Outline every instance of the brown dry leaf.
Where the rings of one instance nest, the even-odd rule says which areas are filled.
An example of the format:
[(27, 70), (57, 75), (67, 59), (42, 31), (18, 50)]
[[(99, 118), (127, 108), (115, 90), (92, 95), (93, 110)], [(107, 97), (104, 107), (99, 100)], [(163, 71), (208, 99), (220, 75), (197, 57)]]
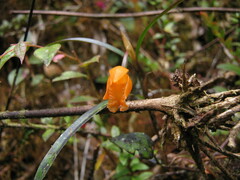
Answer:
[(136, 61), (136, 55), (131, 43), (124, 32), (121, 31), (122, 41), (123, 39), (124, 46), (130, 57), (133, 61)]
[(98, 157), (95, 165), (95, 170), (97, 171), (99, 168), (101, 166), (106, 154), (104, 153), (106, 152), (102, 152)]

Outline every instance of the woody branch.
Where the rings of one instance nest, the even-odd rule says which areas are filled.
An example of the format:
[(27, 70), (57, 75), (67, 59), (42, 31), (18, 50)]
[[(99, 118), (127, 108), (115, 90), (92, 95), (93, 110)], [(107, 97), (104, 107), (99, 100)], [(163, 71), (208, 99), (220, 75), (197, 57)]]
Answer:
[[(211, 94), (206, 94), (202, 96), (199, 96), (203, 91), (214, 86), (220, 81), (225, 80), (230, 77), (218, 77), (205, 83), (200, 86), (193, 88), (185, 93), (170, 96), (153, 99), (138, 100), (132, 101), (128, 101), (129, 108), (127, 112), (134, 111), (146, 111), (144, 110), (160, 111), (174, 117), (174, 110), (177, 110), (179, 114), (181, 112), (190, 114), (192, 117), (188, 123), (183, 126), (189, 127), (197, 125), (201, 125), (207, 121), (212, 125), (217, 125), (223, 124), (227, 119), (240, 110), (239, 101), (240, 103), (240, 89), (232, 90), (219, 93)], [(92, 108), (89, 104), (85, 106), (66, 108), (56, 108), (50, 109), (32, 110), (12, 111), (0, 112), (0, 120), (9, 119), (18, 119), (50, 117), (71, 116), (80, 115)], [(108, 113), (110, 112), (106, 109), (100, 113)], [(194, 99), (196, 100), (187, 102), (187, 99)], [(228, 110), (225, 110), (227, 106)]]
[[(148, 16), (152, 16), (157, 15), (163, 12), (163, 10), (150, 11), (133, 13), (128, 13), (108, 14), (102, 13), (100, 14), (79, 12), (59, 11), (39, 10), (35, 10), (34, 9), (33, 14), (42, 15), (52, 15), (71, 16), (79, 17), (94, 18), (122, 18), (135, 17), (135, 18), (139, 17)], [(191, 7), (189, 8), (178, 8), (170, 10), (168, 13), (180, 13), (199, 12), (211, 12), (230, 13), (235, 13), (240, 12), (240, 8), (233, 8), (213, 7)], [(28, 14), (29, 12), (29, 10), (12, 10), (11, 13), (16, 14)]]

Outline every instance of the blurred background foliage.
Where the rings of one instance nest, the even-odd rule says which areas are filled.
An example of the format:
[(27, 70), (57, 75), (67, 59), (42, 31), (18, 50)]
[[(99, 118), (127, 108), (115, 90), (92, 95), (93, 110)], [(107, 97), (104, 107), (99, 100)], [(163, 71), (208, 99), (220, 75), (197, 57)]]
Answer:
[[(146, 80), (144, 84), (148, 90), (148, 96), (152, 98), (166, 96), (179, 92), (169, 81), (175, 70), (181, 67), (185, 60), (187, 72), (191, 75), (195, 73), (202, 82), (228, 71), (239, 74), (240, 52), (240, 29), (239, 25), (240, 13), (214, 12), (197, 11), (189, 13), (177, 13), (165, 15), (149, 31), (140, 50), (139, 61), (146, 74)], [(34, 47), (29, 50), (22, 65), (10, 110), (41, 109), (59, 107), (68, 107), (80, 105), (93, 105), (100, 101), (104, 93), (109, 68), (121, 64), (122, 58), (102, 47), (87, 43), (73, 42), (63, 43), (60, 50), (78, 59), (74, 60), (65, 57), (53, 62), (47, 67), (33, 55)], [(32, 21), (28, 39), (31, 43), (43, 46), (61, 39), (73, 37), (87, 37), (108, 43), (124, 51), (120, 29), (126, 32), (134, 48), (140, 35), (153, 18), (152, 16), (136, 18), (131, 17), (114, 19), (106, 18), (101, 19), (46, 15), (34, 15)], [(0, 177), (7, 179), (32, 179), (39, 162), (59, 134), (59, 130), (35, 128), (3, 128), (0, 151)], [(91, 145), (86, 156), (88, 160), (86, 178), (90, 172), (94, 160), (93, 156), (96, 146), (100, 143), (104, 142), (99, 151), (99, 158), (104, 156), (105, 162), (97, 157), (97, 162), (102, 165), (95, 173), (95, 179), (113, 178), (118, 179), (126, 175), (129, 179), (146, 179), (159, 173), (159, 167), (152, 163), (144, 162), (149, 165), (143, 165), (132, 157), (107, 144), (106, 138), (100, 136), (96, 138), (90, 138)], [(77, 0), (69, 1), (43, 0), (36, 2), (34, 10), (55, 10), (94, 13), (118, 13), (139, 12), (163, 9), (169, 6), (174, 0)], [(89, 123), (84, 127), (84, 131), (89, 131), (101, 134), (110, 135), (113, 124), (122, 133), (137, 132), (144, 132), (151, 136), (155, 134), (147, 112), (135, 113), (112, 114), (97, 116), (93, 123)], [(0, 55), (11, 45), (16, 43), (23, 38), (27, 22), (27, 15), (10, 14), (11, 10), (29, 9), (31, 1), (22, 1), (10, 0), (0, 2)], [(73, 147), (75, 139), (77, 141), (79, 162), (82, 162), (84, 148), (89, 139), (88, 135), (79, 133), (63, 150), (48, 175), (47, 179), (73, 179), (74, 170), (73, 156), (75, 152)], [(11, 80), (19, 60), (13, 57), (0, 71), (0, 110), (4, 111), (11, 85)], [(176, 166), (190, 167), (195, 166), (190, 157), (183, 152), (179, 154), (174, 151), (176, 147), (169, 138), (166, 144), (167, 147), (161, 156), (168, 156)], [(240, 2), (227, 0), (218, 1), (199, 0), (201, 1), (189, 0), (180, 4), (178, 8), (197, 7), (240, 7)], [(15, 121), (24, 125), (34, 123), (64, 127), (72, 123), (74, 116), (61, 118), (35, 119)], [(137, 79), (138, 74), (129, 63), (130, 75), (134, 82), (134, 87), (129, 99), (131, 100), (143, 98), (140, 85)], [(82, 72), (87, 78), (81, 77), (63, 81), (51, 81), (57, 77), (66, 71)], [(212, 93), (229, 89), (239, 88), (240, 82), (238, 77), (234, 84), (223, 84), (212, 89)], [(79, 65), (97, 55), (101, 55), (98, 62), (91, 63), (84, 68)], [(193, 180), (197, 176), (197, 172), (191, 171), (182, 175)], [(155, 113), (160, 126), (163, 126), (163, 114)], [(218, 137), (219, 143), (225, 140), (226, 134), (222, 133)], [(139, 164), (139, 169), (132, 169), (134, 163)], [(125, 160), (117, 161), (116, 153)], [(130, 168), (127, 172), (123, 170), (126, 163)], [(161, 148), (157, 146), (157, 154), (161, 153)], [(181, 159), (181, 162), (173, 160), (175, 158)], [(143, 173), (150, 169), (151, 173)]]

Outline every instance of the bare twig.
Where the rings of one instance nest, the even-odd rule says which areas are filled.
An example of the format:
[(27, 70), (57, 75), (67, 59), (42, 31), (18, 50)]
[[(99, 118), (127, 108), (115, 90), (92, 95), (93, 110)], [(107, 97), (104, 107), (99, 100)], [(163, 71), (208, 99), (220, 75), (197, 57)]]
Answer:
[(186, 146), (188, 150), (188, 151), (191, 155), (197, 166), (200, 171), (205, 179), (207, 179), (207, 176), (205, 172), (205, 169), (200, 153), (198, 141), (195, 140), (199, 137), (198, 136), (197, 131), (194, 131), (194, 133), (190, 130), (184, 131), (182, 130), (181, 132), (186, 142)]
[[(81, 107), (61, 108), (46, 109), (38, 110), (25, 110), (21, 111), (5, 112), (0, 113), (0, 120), (7, 119), (18, 119), (31, 118), (52, 117), (80, 115), (92, 108), (92, 106), (79, 106)], [(179, 95), (172, 95), (172, 96), (160, 98), (153, 99), (139, 100), (126, 102), (129, 106), (129, 110), (127, 111), (135, 111), (150, 110), (154, 110), (167, 112), (170, 111), (172, 105), (173, 108), (177, 99), (178, 99)], [(106, 110), (102, 112), (110, 112)]]
[(240, 160), (240, 156), (237, 154), (235, 154), (225, 150), (223, 150), (217, 147), (215, 147), (207, 142), (204, 141), (199, 138), (200, 139), (198, 139), (200, 143), (208, 148), (209, 148), (222, 154), (228, 157), (235, 158)]
[[(66, 127), (62, 127), (54, 125), (35, 124), (31, 123), (32, 124), (27, 124), (11, 122), (9, 123), (4, 123), (4, 125), (0, 125), (0, 127), (5, 128), (18, 128), (35, 129), (43, 130), (52, 129), (58, 131), (65, 130), (68, 128)], [(109, 138), (112, 136), (105, 134), (103, 134), (95, 132), (86, 131), (81, 129), (82, 130), (77, 131), (77, 133), (83, 135), (87, 135), (89, 134), (95, 137), (100, 137), (98, 136), (102, 137)]]
[(73, 144), (73, 154), (74, 168), (74, 180), (79, 180), (79, 171), (78, 173), (79, 169), (78, 171), (79, 167), (79, 163), (78, 160), (79, 162), (78, 155), (78, 144), (77, 137), (75, 134)]
[[(96, 13), (87, 13), (79, 12), (59, 11), (54, 11), (38, 10), (34, 10), (33, 14), (44, 15), (49, 15), (68, 16), (72, 16), (90, 18), (116, 18), (122, 18), (135, 17), (135, 18), (139, 17), (148, 16), (152, 16), (157, 15), (163, 12), (165, 10), (148, 11), (144, 12), (128, 13), (110, 14), (100, 13), (102, 14)], [(240, 8), (232, 8), (212, 7), (192, 7), (190, 8), (178, 8), (170, 10), (169, 13), (182, 13), (201, 12), (211, 12), (230, 13), (235, 13), (240, 12)], [(14, 14), (28, 14), (29, 12), (29, 10), (12, 10), (11, 13)]]
[[(239, 110), (240, 107), (235, 105), (240, 104), (240, 96), (235, 96), (237, 97), (229, 97), (225, 99), (224, 100), (224, 101), (216, 103), (217, 104), (212, 104), (203, 108), (202, 107), (199, 111), (199, 113), (203, 113), (210, 112), (211, 110), (215, 111), (216, 110), (217, 112), (221, 112), (225, 110), (227, 108), (232, 108), (230, 107), (236, 106), (236, 110), (231, 110), (231, 109), (228, 111), (224, 111), (226, 112), (222, 115), (220, 115), (226, 117), (230, 114), (231, 115)], [(213, 120), (209, 121), (211, 122), (211, 123), (215, 121)], [(213, 119), (219, 119), (219, 117), (215, 118)]]
[(82, 114), (91, 108), (93, 106), (81, 106), (81, 107), (63, 108), (42, 109), (40, 110), (26, 110), (20, 111), (4, 112), (0, 113), (0, 119), (17, 119), (32, 118), (51, 117), (56, 117), (72, 115), (78, 115)]
[[(225, 81), (229, 79), (233, 76), (231, 73), (230, 75), (220, 76), (214, 78), (209, 80), (209, 81), (206, 82), (201, 84), (201, 86), (194, 87), (190, 89), (190, 90), (185, 93), (181, 94), (181, 96), (179, 100), (183, 102), (185, 101), (189, 101), (189, 98), (195, 97), (195, 100), (199, 99), (205, 96), (201, 95), (204, 94), (204, 90), (206, 90), (212, 87), (221, 82)], [(190, 101), (189, 103), (191, 103)]]
[[(236, 139), (239, 133), (240, 129), (240, 122), (238, 122), (232, 129), (230, 132), (229, 136), (229, 140), (228, 145), (229, 146), (233, 148), (236, 148)], [(239, 107), (239, 111), (240, 113), (240, 109)], [(240, 105), (239, 106), (240, 108)]]
[(199, 106), (208, 105), (215, 103), (218, 101), (223, 100), (227, 97), (231, 97), (240, 95), (240, 89), (235, 89), (237, 90), (230, 90), (223, 93), (221, 91), (220, 93), (208, 94), (207, 96), (203, 96), (202, 98), (197, 99), (194, 103), (198, 104)]
[(99, 144), (96, 148), (95, 150), (94, 148), (93, 157), (92, 164), (88, 178), (88, 180), (93, 180), (94, 178), (95, 165), (96, 165), (99, 152), (100, 148)]
[[(233, 108), (227, 110), (220, 114), (215, 117), (212, 118), (209, 122), (209, 124), (216, 123), (223, 123), (223, 121), (227, 121), (231, 116), (238, 112), (240, 112), (240, 105), (236, 105), (238, 106), (234, 106)], [(234, 102), (237, 104), (239, 104), (239, 101)]]
[(205, 147), (201, 146), (199, 146), (201, 150), (202, 151), (207, 155), (213, 164), (221, 170), (226, 179), (234, 180), (237, 179), (233, 177), (230, 172), (217, 161), (210, 153)]
[[(199, 146), (197, 141), (196, 140), (197, 137), (194, 135), (192, 134), (194, 133), (190, 131), (186, 132), (182, 131), (183, 136), (184, 134), (184, 139), (185, 139), (188, 150), (191, 155), (197, 166), (201, 172), (204, 178), (207, 179), (207, 176), (205, 172), (205, 168), (202, 160), (200, 154)], [(195, 133), (197, 133), (197, 131), (193, 132)]]
[[(214, 137), (210, 134), (209, 130), (205, 130), (207, 131), (205, 133), (208, 138), (214, 145), (218, 150), (219, 148), (219, 151), (222, 151), (221, 147), (219, 146)], [(200, 139), (200, 138), (199, 137), (199, 139)]]
[(90, 136), (88, 136), (86, 141), (84, 150), (82, 162), (81, 169), (80, 180), (84, 180), (85, 173), (87, 160), (88, 155), (90, 146), (91, 139)]
[[(203, 46), (199, 50), (195, 51), (190, 55), (187, 56), (185, 61), (186, 63), (189, 62), (191, 58), (192, 58), (197, 54), (207, 49), (213, 45), (220, 41), (220, 38), (216, 38), (214, 39)], [(238, 25), (238, 24), (234, 26), (236, 27), (233, 27), (227, 31), (226, 30), (225, 37), (230, 36), (228, 35), (235, 31), (237, 26), (240, 26)]]
[[(236, 105), (240, 103), (240, 96), (235, 96), (237, 97), (229, 97), (222, 101), (215, 104), (212, 104), (208, 106), (201, 108), (200, 107), (197, 113), (199, 114), (194, 117), (193, 117), (187, 125), (188, 127), (199, 126), (204, 126), (208, 123), (208, 127), (218, 127), (228, 121), (231, 116), (235, 113), (240, 111), (240, 106), (238, 105)], [(225, 109), (229, 108), (228, 109), (228, 110)]]

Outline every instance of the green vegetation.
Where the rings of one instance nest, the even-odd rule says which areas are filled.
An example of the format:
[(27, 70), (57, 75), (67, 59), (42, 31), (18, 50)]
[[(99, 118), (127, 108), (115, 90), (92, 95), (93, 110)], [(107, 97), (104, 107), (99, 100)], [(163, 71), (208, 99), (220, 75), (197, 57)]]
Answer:
[[(30, 2), (7, 2), (1, 7), (0, 28), (0, 95), (0, 179), (114, 179), (119, 180), (176, 179), (222, 178), (235, 179), (240, 177), (238, 165), (240, 148), (239, 144), (240, 78), (240, 28), (239, 24), (240, 14), (240, 2), (228, 0), (224, 1), (144, 0), (114, 0), (110, 1), (100, 0), (91, 1), (36, 2), (34, 10), (46, 10), (44, 14), (33, 15), (26, 41), (23, 41), (26, 31), (28, 15), (21, 12), (10, 12), (10, 10), (30, 10)], [(128, 99), (129, 111), (122, 113), (111, 113), (106, 109), (107, 101), (102, 100), (106, 87), (109, 69), (123, 64), (127, 66), (134, 86)], [(48, 10), (65, 11), (57, 15)], [(80, 14), (71, 15), (72, 11)]]

